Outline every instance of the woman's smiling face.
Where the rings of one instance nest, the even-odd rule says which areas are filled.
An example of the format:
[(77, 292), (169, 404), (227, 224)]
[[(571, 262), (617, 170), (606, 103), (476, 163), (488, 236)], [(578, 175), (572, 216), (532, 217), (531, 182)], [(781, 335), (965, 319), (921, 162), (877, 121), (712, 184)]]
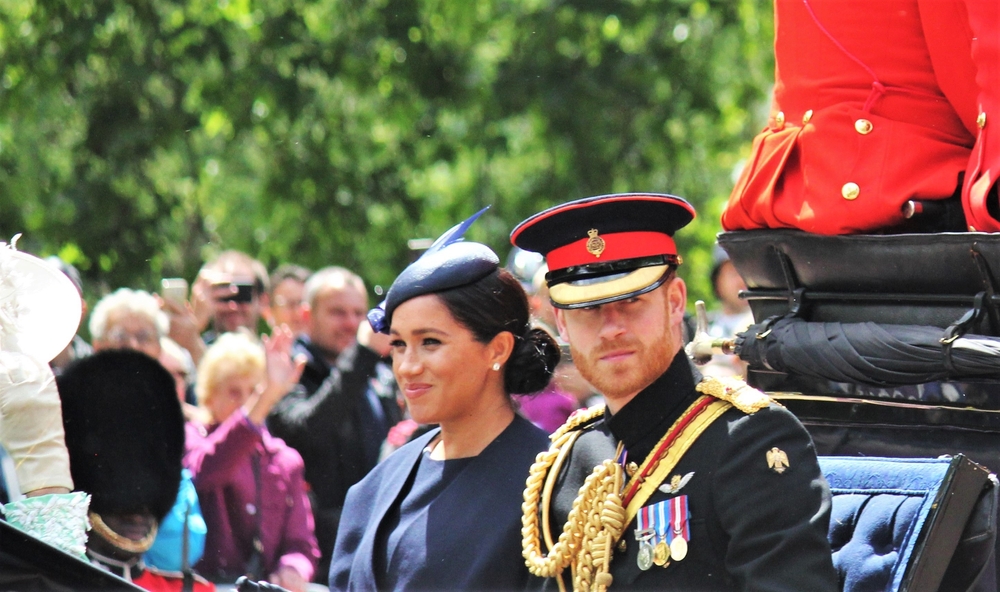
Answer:
[(483, 403), (483, 394), (492, 380), (502, 380), (500, 373), (492, 370), (493, 358), (489, 346), (477, 341), (472, 332), (456, 320), (438, 296), (429, 294), (411, 299), (399, 305), (393, 313), (390, 331), (394, 374), (414, 420), (423, 424), (446, 424), (451, 421), (465, 419), (477, 413)]
[(206, 406), (209, 410), (215, 423), (220, 423), (224, 421), (233, 413), (245, 404), (256, 391), (258, 387), (263, 381), (263, 376), (256, 372), (237, 374), (226, 376), (217, 386), (206, 401)]

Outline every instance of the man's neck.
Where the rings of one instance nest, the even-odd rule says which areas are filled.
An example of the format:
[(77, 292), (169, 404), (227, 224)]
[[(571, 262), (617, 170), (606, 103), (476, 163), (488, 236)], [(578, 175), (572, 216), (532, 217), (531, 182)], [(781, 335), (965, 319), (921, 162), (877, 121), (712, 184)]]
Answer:
[(617, 397), (613, 399), (605, 396), (605, 400), (609, 411), (613, 415), (617, 413), (639, 394), (640, 390), (624, 397)]
[(336, 365), (343, 351), (336, 351), (324, 348), (319, 345), (314, 341), (310, 339), (310, 344), (312, 348), (326, 364), (332, 367)]
[(674, 364), (678, 362), (678, 357), (682, 350), (678, 347), (674, 352), (670, 360), (660, 374), (657, 375), (651, 382), (640, 389), (632, 393), (625, 396), (611, 397), (605, 395), (605, 399), (608, 409), (612, 416), (616, 414), (633, 400), (641, 393), (659, 380), (668, 372)]

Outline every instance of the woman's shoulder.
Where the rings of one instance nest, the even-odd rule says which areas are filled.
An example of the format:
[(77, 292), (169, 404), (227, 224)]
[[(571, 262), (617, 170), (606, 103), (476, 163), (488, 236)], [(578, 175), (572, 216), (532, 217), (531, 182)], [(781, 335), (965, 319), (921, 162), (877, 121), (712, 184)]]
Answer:
[(264, 445), (273, 461), (289, 471), (298, 469), (299, 470), (304, 470), (304, 463), (299, 452), (290, 446), (282, 439), (272, 435), (263, 428), (263, 437)]
[(545, 450), (549, 447), (550, 441), (549, 434), (524, 417), (516, 414), (515, 417), (508, 429), (512, 434), (512, 440), (521, 447), (537, 452)]
[(409, 464), (423, 449), (427, 447), (432, 440), (437, 437), (440, 432), (440, 428), (433, 428), (415, 438), (403, 445), (383, 459), (375, 468), (376, 470), (386, 466), (390, 468), (401, 464)]
[(550, 443), (548, 434), (520, 415), (516, 415), (511, 423), (483, 452), (480, 456), (481, 461), (487, 463), (499, 463), (509, 468), (524, 464), (526, 471), (538, 453), (548, 449)]
[(395, 475), (398, 470), (412, 465), (433, 438), (438, 435), (439, 429), (435, 428), (405, 444), (390, 454), (376, 465), (357, 485), (370, 487), (382, 481), (386, 475)]

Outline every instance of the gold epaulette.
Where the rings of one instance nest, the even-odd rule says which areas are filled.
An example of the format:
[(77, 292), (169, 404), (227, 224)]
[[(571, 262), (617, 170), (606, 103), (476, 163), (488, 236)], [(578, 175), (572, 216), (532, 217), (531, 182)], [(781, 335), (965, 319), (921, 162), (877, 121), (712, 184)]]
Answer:
[(563, 425), (550, 435), (550, 441), (555, 442), (565, 434), (571, 431), (575, 430), (592, 421), (603, 416), (605, 407), (602, 403), (585, 409), (580, 409), (572, 413)]
[(752, 414), (768, 406), (774, 401), (771, 397), (764, 393), (747, 385), (742, 379), (734, 377), (719, 378), (713, 377), (705, 377), (696, 387), (697, 391), (703, 394), (709, 395), (729, 403), (734, 407), (747, 414)]

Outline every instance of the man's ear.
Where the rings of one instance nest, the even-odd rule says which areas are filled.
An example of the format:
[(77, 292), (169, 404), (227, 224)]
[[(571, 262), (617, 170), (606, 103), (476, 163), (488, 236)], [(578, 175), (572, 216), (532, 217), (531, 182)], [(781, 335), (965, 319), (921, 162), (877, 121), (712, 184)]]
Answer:
[(672, 322), (675, 318), (678, 322), (682, 322), (686, 310), (687, 300), (686, 285), (682, 278), (676, 277), (667, 284), (667, 294), (668, 308)]
[(564, 316), (565, 312), (563, 309), (557, 308), (553, 308), (554, 314), (555, 314), (556, 326), (560, 339), (565, 343), (569, 343), (569, 338)]

